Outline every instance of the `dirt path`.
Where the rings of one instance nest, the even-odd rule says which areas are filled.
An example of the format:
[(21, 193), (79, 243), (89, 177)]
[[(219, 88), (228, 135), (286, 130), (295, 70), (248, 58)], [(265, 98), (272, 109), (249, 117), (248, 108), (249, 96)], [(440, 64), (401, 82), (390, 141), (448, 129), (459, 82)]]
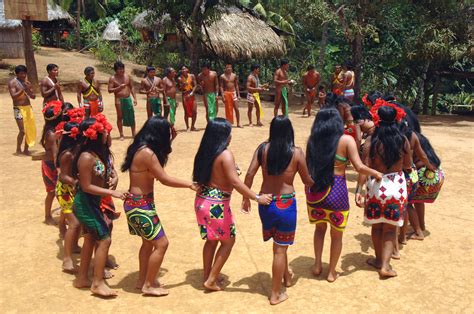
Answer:
[[(297, 312), (388, 312), (472, 312), (473, 306), (472, 292), (474, 287), (472, 225), (473, 162), (473, 120), (456, 117), (422, 119), (423, 132), (428, 136), (442, 159), (447, 178), (442, 193), (435, 204), (427, 206), (426, 218), (429, 235), (423, 242), (410, 241), (401, 251), (402, 259), (392, 263), (400, 276), (389, 280), (380, 280), (376, 272), (365, 264), (366, 259), (373, 254), (370, 237), (370, 229), (362, 224), (362, 210), (356, 207), (353, 200), (355, 177), (353, 170), (348, 172), (351, 206), (351, 214), (344, 238), (343, 250), (338, 268), (342, 276), (333, 284), (312, 276), (310, 270), (313, 260), (313, 226), (308, 223), (302, 184), (298, 177), (295, 181), (299, 210), (296, 244), (289, 249), (289, 260), (297, 279), (296, 285), (288, 290), (290, 299), (277, 307), (269, 307), (267, 299), (271, 284), (270, 280), (272, 255), (270, 243), (263, 243), (261, 239), (261, 227), (255, 203), (249, 216), (239, 213), (240, 196), (235, 192), (232, 203), (237, 223), (237, 241), (231, 256), (223, 270), (229, 284), (224, 292), (205, 294), (201, 287), (201, 251), (203, 243), (200, 238), (193, 210), (194, 197), (192, 191), (173, 189), (156, 184), (155, 193), (157, 209), (170, 242), (160, 279), (170, 290), (170, 295), (160, 299), (142, 297), (134, 288), (138, 269), (137, 255), (140, 242), (138, 237), (129, 235), (125, 216), (116, 221), (110, 253), (115, 257), (120, 266), (109, 284), (120, 292), (117, 299), (107, 301), (92, 297), (89, 291), (75, 289), (72, 285), (73, 276), (61, 272), (62, 245), (56, 228), (42, 224), (44, 188), (40, 173), (40, 162), (24, 157), (13, 156), (17, 131), (8, 95), (0, 94), (5, 103), (0, 108), (0, 141), (1, 161), (0, 192), (3, 217), (0, 223), (2, 257), (1, 262), (0, 311), (37, 312), (66, 311), (97, 312), (101, 311), (182, 312), (238, 311), (243, 312), (286, 311)], [(179, 134), (173, 145), (173, 151), (166, 169), (171, 175), (183, 178), (191, 178), (193, 159), (205, 127), (204, 110), (200, 102), (198, 117), (199, 132)], [(244, 173), (258, 144), (267, 138), (272, 109), (264, 108), (264, 128), (234, 129), (230, 148)], [(305, 147), (312, 120), (291, 113), (297, 145)], [(129, 140), (121, 142), (115, 139), (112, 147), (117, 167), (122, 162)], [(144, 99), (140, 98), (136, 121), (140, 127), (145, 120)], [(105, 112), (111, 121), (115, 121), (112, 98), (107, 95)], [(42, 126), (40, 103), (38, 99), (33, 105), (38, 124), (38, 139)], [(127, 174), (120, 174), (119, 189), (127, 189), (129, 180)], [(180, 105), (177, 116), (177, 129), (183, 130), (183, 110)], [(324, 256), (325, 276), (329, 255), (329, 238), (326, 238)], [(258, 190), (262, 176), (257, 174), (253, 189)], [(246, 124), (246, 105), (241, 103), (241, 113)], [(68, 93), (66, 99), (74, 99), (75, 95)], [(122, 212), (122, 203), (116, 202), (118, 209)], [(114, 128), (113, 137), (118, 136)]]

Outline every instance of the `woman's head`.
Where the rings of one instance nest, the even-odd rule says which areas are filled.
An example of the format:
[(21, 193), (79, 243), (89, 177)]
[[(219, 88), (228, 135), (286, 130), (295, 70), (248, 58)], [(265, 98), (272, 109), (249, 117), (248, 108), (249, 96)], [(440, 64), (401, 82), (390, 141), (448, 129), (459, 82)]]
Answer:
[(358, 125), (363, 133), (367, 133), (372, 127), (373, 129), (374, 123), (372, 122), (372, 118), (369, 111), (365, 106), (361, 105), (355, 105), (357, 106), (352, 106), (350, 110), (355, 123)]
[(44, 147), (46, 143), (46, 136), (49, 131), (55, 132), (56, 127), (62, 120), (62, 103), (59, 101), (52, 101), (47, 103), (42, 110), (45, 122), (42, 134), (41, 141), (42, 146)]
[[(273, 119), (270, 125), (269, 146), (266, 161), (267, 174), (271, 175), (279, 175), (285, 171), (292, 159), (294, 147), (294, 131), (291, 122), (287, 117), (281, 115), (274, 118)], [(262, 164), (262, 155), (259, 151), (259, 160)]]
[(315, 187), (317, 191), (321, 191), (334, 183), (334, 160), (339, 140), (344, 131), (344, 127), (342, 119), (338, 111), (334, 108), (322, 108), (318, 113), (313, 124), (307, 146), (306, 157), (309, 172), (315, 183)]
[(213, 163), (217, 156), (225, 150), (229, 144), (231, 139), (231, 132), (232, 128), (230, 123), (226, 120), (222, 118), (217, 118), (209, 121), (207, 125), (194, 161), (193, 178), (194, 181), (200, 184), (207, 184), (211, 177)]
[(154, 116), (147, 120), (141, 129), (136, 135), (131, 145), (128, 147), (126, 157), (120, 169), (124, 172), (129, 170), (136, 152), (142, 147), (146, 146), (154, 152), (163, 168), (167, 164), (168, 156), (171, 152), (171, 135), (170, 124), (165, 118)]
[(70, 121), (65, 123), (61, 130), (56, 130), (61, 133), (61, 137), (59, 142), (59, 146), (57, 155), (56, 162), (57, 167), (60, 167), (60, 157), (65, 150), (73, 151), (76, 147), (80, 138), (81, 138), (81, 134), (79, 130), (79, 122)]

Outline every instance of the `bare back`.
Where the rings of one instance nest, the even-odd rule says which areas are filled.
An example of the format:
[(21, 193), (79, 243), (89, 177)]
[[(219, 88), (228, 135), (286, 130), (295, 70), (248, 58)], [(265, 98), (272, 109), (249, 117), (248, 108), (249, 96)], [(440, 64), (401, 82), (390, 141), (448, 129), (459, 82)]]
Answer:
[(401, 158), (394, 164), (391, 167), (387, 168), (383, 160), (383, 156), (384, 152), (382, 143), (380, 144), (372, 159), (370, 156), (371, 142), (371, 136), (369, 136), (366, 141), (366, 143), (364, 146), (364, 151), (363, 155), (365, 164), (374, 169), (383, 173), (390, 173), (402, 171), (404, 169), (410, 169), (412, 164), (412, 155), (409, 141), (406, 138), (404, 144), (401, 150)]
[(154, 155), (156, 157), (152, 150), (144, 146), (137, 151), (134, 156), (129, 171), (130, 181), (130, 185), (129, 192), (138, 195), (145, 195), (154, 191), (154, 186), (155, 176), (150, 170), (149, 165), (152, 161)]

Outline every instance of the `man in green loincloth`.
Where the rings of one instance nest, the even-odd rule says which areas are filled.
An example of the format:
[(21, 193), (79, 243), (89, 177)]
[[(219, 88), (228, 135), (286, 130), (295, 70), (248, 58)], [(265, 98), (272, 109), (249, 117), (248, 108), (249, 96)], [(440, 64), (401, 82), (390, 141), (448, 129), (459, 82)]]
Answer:
[(282, 107), (282, 113), (286, 116), (288, 116), (288, 85), (292, 85), (294, 82), (287, 79), (287, 72), (289, 67), (289, 63), (287, 59), (282, 59), (280, 64), (280, 68), (277, 69), (274, 75), (275, 90), (274, 113), (275, 118), (278, 114), (278, 110), (281, 103)]
[[(135, 136), (135, 121), (134, 108), (137, 104), (136, 96), (133, 88), (131, 79), (125, 72), (125, 65), (121, 61), (117, 61), (114, 65), (115, 74), (110, 77), (108, 85), (108, 93), (114, 93), (115, 99), (115, 104), (117, 115), (117, 125), (120, 135), (120, 140), (124, 140), (123, 130), (123, 126), (131, 126), (132, 136)], [(133, 103), (132, 101), (131, 94), (133, 97)]]
[(202, 66), (202, 70), (198, 77), (199, 84), (203, 92), (203, 101), (205, 106), (206, 112), (206, 119), (208, 122), (210, 118), (212, 120), (217, 117), (218, 109), (218, 100), (219, 82), (217, 73), (215, 71), (211, 71), (209, 63), (204, 63)]
[(149, 118), (153, 115), (162, 116), (162, 105), (160, 95), (160, 93), (163, 94), (162, 79), (156, 76), (156, 71), (154, 67), (148, 66), (146, 69), (146, 78), (142, 79), (140, 88), (139, 93), (147, 95), (147, 105), (146, 103), (147, 117)]
[(175, 78), (176, 74), (176, 70), (170, 67), (165, 69), (165, 76), (163, 80), (164, 95), (166, 96), (166, 101), (164, 105), (164, 115), (167, 119), (169, 113), (169, 120), (172, 127), (174, 127), (176, 114), (177, 105), (176, 100), (176, 93), (177, 91)]

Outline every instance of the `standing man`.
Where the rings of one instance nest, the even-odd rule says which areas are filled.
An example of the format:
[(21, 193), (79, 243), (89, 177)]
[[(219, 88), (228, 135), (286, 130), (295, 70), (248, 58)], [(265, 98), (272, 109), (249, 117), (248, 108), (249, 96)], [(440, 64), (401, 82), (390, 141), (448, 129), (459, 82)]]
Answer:
[[(114, 62), (114, 68), (115, 74), (110, 77), (108, 85), (108, 93), (114, 93), (117, 118), (117, 125), (120, 135), (120, 140), (124, 140), (123, 130), (123, 126), (131, 127), (132, 135), (134, 138), (135, 134), (135, 118), (133, 106), (137, 105), (136, 95), (133, 89), (132, 82), (129, 76), (125, 72), (125, 65), (120, 61)], [(133, 103), (132, 101), (131, 94), (133, 97)]]
[(309, 65), (307, 68), (307, 72), (303, 75), (302, 79), (305, 90), (306, 105), (303, 111), (303, 117), (305, 114), (306, 109), (308, 111), (307, 116), (310, 117), (311, 113), (312, 105), (316, 99), (318, 95), (318, 86), (320, 82), (320, 75), (315, 69), (314, 65)]
[(31, 83), (27, 79), (27, 68), (23, 65), (18, 65), (15, 69), (16, 77), (8, 83), (8, 87), (13, 103), (14, 117), (18, 127), (19, 131), (17, 138), (16, 156), (21, 154), (21, 145), (26, 134), (23, 154), (29, 155), (29, 147), (34, 147), (36, 135), (36, 127), (30, 99), (35, 99), (35, 95), (32, 89)]
[(163, 80), (164, 92), (166, 97), (166, 101), (164, 105), (164, 115), (166, 119), (169, 113), (170, 118), (169, 120), (172, 127), (174, 129), (176, 111), (177, 107), (176, 98), (176, 93), (177, 91), (175, 78), (176, 76), (176, 70), (170, 67), (165, 69), (165, 76)]
[(278, 114), (278, 110), (281, 104), (282, 106), (282, 113), (286, 116), (288, 116), (288, 85), (292, 85), (294, 82), (287, 79), (287, 72), (289, 68), (289, 63), (287, 59), (282, 59), (280, 63), (280, 67), (275, 71), (274, 78), (275, 90), (274, 113), (275, 118)]
[[(184, 118), (186, 126), (187, 131), (196, 131), (195, 124), (197, 116), (197, 105), (195, 102), (195, 98), (194, 93), (197, 87), (196, 79), (194, 75), (189, 73), (189, 69), (185, 66), (182, 66), (181, 71), (181, 75), (178, 79), (179, 88), (182, 92), (182, 99), (184, 111)], [(189, 118), (191, 118), (191, 130), (189, 127)]]
[(43, 98), (43, 106), (50, 101), (54, 100), (58, 100), (64, 103), (64, 100), (61, 89), (61, 86), (57, 78), (59, 74), (59, 67), (55, 64), (48, 64), (46, 68), (48, 75), (40, 81), (40, 86), (41, 94)]
[(240, 121), (240, 114), (238, 106), (238, 102), (240, 98), (240, 94), (237, 75), (233, 71), (232, 64), (226, 63), (225, 67), (225, 71), (220, 77), (220, 90), (225, 106), (225, 110), (226, 118), (232, 125), (234, 121), (233, 116), (233, 112), (235, 111), (237, 122), (237, 127), (241, 128)]
[(154, 115), (162, 116), (162, 105), (159, 93), (163, 93), (162, 82), (161, 78), (156, 76), (156, 69), (150, 65), (146, 69), (146, 76), (141, 82), (141, 86), (139, 92), (147, 95), (146, 112), (147, 110), (147, 119)]
[(355, 74), (353, 71), (352, 63), (349, 61), (345, 61), (343, 65), (343, 93), (344, 97), (352, 101), (354, 97), (354, 92)]
[(342, 96), (343, 94), (343, 82), (344, 82), (342, 69), (340, 65), (336, 65), (335, 68), (334, 72), (332, 76), (331, 85), (331, 89), (332, 93), (338, 96)]
[(87, 66), (84, 71), (85, 76), (84, 80), (80, 80), (77, 87), (77, 98), (79, 107), (84, 107), (86, 117), (94, 116), (103, 111), (102, 94), (101, 96), (100, 85), (95, 78), (95, 71), (93, 67)]
[(263, 117), (263, 111), (260, 99), (259, 93), (269, 89), (265, 87), (267, 86), (260, 85), (259, 77), (260, 69), (260, 65), (254, 63), (251, 67), (251, 72), (248, 77), (246, 85), (247, 91), (248, 112), (249, 126), (252, 126), (252, 112), (254, 105), (256, 112), (257, 126), (264, 126), (261, 122), (261, 118)]
[(204, 63), (202, 66), (201, 72), (198, 76), (198, 80), (200, 85), (203, 92), (203, 101), (205, 106), (206, 112), (206, 119), (208, 122), (210, 118), (212, 120), (217, 117), (218, 109), (218, 99), (219, 83), (217, 74), (215, 71), (211, 71), (209, 63)]

